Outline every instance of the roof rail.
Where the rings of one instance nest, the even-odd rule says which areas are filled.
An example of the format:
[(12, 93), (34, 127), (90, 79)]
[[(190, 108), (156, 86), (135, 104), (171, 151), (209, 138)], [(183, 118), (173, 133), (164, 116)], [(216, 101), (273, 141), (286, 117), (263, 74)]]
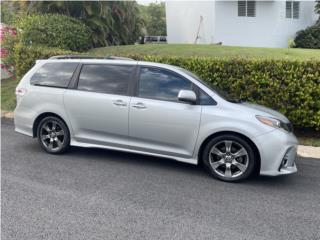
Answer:
[(109, 55), (110, 56), (108, 56), (103, 59), (117, 60), (123, 60), (136, 61), (134, 59), (125, 57), (121, 57)]
[(99, 59), (116, 60), (127, 60), (134, 61), (134, 59), (123, 57), (119, 57), (110, 55), (105, 57), (85, 56), (87, 55), (56, 55), (58, 56), (53, 56), (48, 59), (54, 59), (58, 60), (63, 59)]
[(48, 59), (58, 59), (56, 60), (61, 59), (84, 59), (91, 58), (89, 59), (96, 58), (96, 57), (87, 56), (83, 55), (56, 55), (58, 56), (53, 56)]

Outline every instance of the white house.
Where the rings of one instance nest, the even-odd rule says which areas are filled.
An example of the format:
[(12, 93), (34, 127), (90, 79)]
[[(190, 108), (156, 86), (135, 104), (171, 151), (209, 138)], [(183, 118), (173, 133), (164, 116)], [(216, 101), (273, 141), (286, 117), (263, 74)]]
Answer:
[(294, 1), (290, 0), (259, 1), (246, 0), (238, 1), (228, 1), (210, 0), (208, 1), (166, 1), (167, 37), (168, 43), (197, 43), (204, 44), (221, 43), (222, 45), (239, 46), (270, 47), (287, 47), (289, 39), (294, 39), (296, 32), (303, 29), (315, 23), (318, 18), (314, 11), (315, 1)]

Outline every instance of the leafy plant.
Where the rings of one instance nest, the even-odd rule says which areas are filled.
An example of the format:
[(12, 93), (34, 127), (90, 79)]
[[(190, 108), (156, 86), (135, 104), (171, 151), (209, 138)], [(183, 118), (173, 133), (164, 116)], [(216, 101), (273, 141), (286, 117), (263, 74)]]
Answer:
[(29, 13), (41, 14), (44, 13), (57, 13), (76, 18), (86, 24), (91, 31), (91, 42), (94, 47), (99, 47), (109, 45), (132, 44), (138, 39), (141, 33), (142, 23), (139, 10), (138, 5), (135, 1), (31, 1), (29, 4)]
[(1, 63), (1, 69), (5, 70), (9, 75), (9, 76), (13, 76), (15, 71), (14, 64), (15, 66), (14, 57), (14, 53), (13, 49), (15, 44), (19, 41), (19, 39), (17, 35), (16, 29), (1, 24), (0, 27), (0, 38), (1, 44), (0, 53), (2, 62)]
[(149, 5), (140, 7), (145, 25), (147, 35), (158, 35), (165, 36), (167, 35), (166, 26), (165, 4), (166, 3), (162, 2), (158, 4), (156, 3), (150, 3)]
[(295, 43), (293, 39), (289, 39), (288, 42), (288, 48), (294, 48), (295, 47)]
[(28, 45), (45, 45), (58, 48), (75, 51), (85, 51), (91, 47), (90, 42), (90, 32), (86, 25), (78, 20), (64, 15), (56, 14), (45, 14), (43, 15), (34, 15), (23, 18), (17, 23), (17, 27), (21, 30), (20, 36), (20, 40), (23, 44)]
[(295, 43), (296, 47), (305, 48), (307, 48), (320, 49), (320, 20), (314, 25), (309, 27), (304, 30), (298, 32), (296, 37), (295, 39)]

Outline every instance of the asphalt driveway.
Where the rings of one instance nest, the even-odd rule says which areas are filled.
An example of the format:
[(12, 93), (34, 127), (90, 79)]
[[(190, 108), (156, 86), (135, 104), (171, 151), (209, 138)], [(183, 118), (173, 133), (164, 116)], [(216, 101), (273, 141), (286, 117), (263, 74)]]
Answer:
[(2, 239), (22, 239), (26, 240), (49, 239), (186, 239), (307, 239), (320, 240), (320, 160), (301, 158), (297, 161), (299, 173), (289, 176), (272, 178), (268, 177), (258, 177), (242, 183), (229, 184), (211, 178), (199, 167), (163, 159), (119, 152), (93, 149), (72, 148), (68, 153), (60, 156), (50, 155), (42, 151), (34, 139), (15, 133), (11, 121), (3, 120), (1, 130), (2, 141), (1, 166)]

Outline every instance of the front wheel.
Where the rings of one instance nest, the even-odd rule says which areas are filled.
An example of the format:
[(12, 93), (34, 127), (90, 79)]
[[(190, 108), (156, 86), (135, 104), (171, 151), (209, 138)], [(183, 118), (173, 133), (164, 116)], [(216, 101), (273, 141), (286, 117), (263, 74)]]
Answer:
[(203, 152), (202, 158), (205, 166), (211, 175), (221, 180), (231, 182), (243, 180), (250, 176), (253, 172), (255, 168), (256, 164), (256, 160), (254, 152), (251, 146), (243, 139), (237, 135), (225, 134), (214, 138), (207, 144)]
[(69, 131), (65, 123), (60, 119), (56, 117), (51, 116), (43, 119), (40, 122), (37, 129), (37, 135), (40, 146), (47, 152), (53, 154), (59, 154), (64, 152), (69, 148), (70, 142), (70, 136)]

